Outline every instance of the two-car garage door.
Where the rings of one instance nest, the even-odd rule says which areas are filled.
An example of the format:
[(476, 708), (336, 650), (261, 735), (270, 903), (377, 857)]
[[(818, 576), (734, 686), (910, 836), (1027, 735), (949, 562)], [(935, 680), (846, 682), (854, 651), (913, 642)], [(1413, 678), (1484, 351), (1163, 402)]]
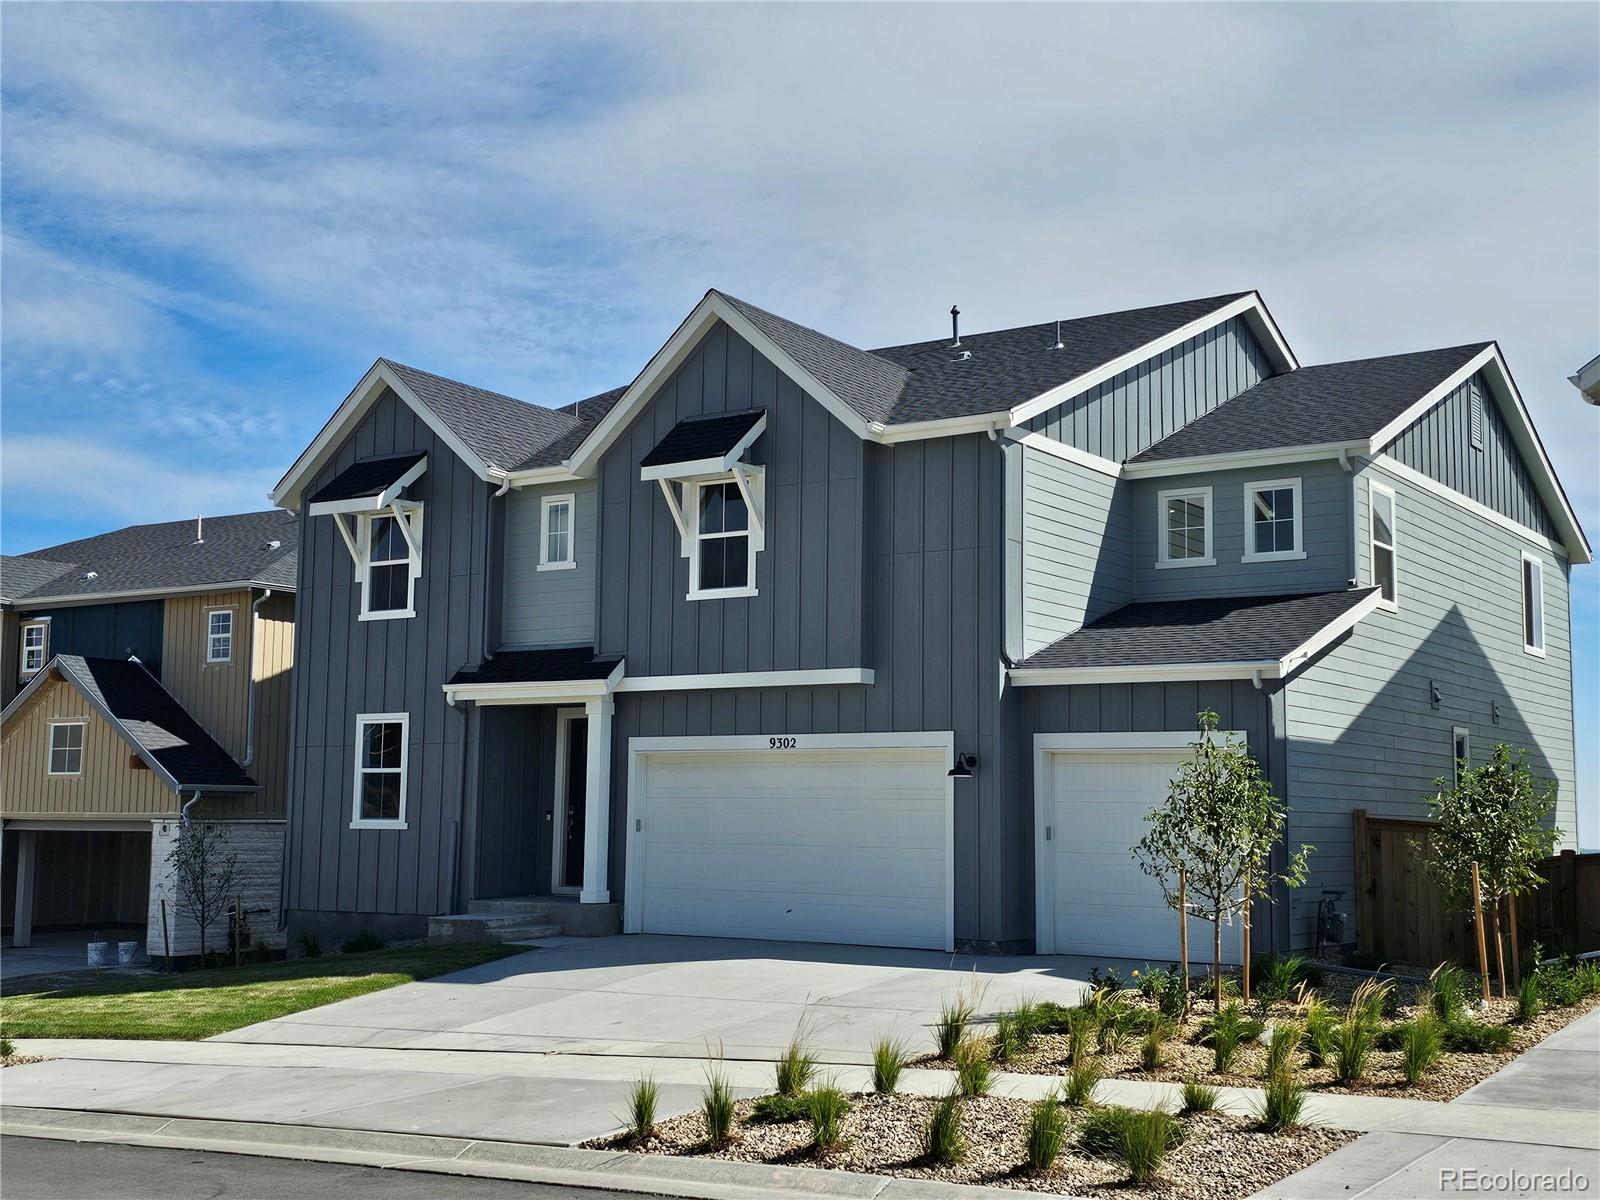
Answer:
[(629, 931), (953, 949), (951, 789), (948, 734), (632, 740), (631, 753), (626, 927)]

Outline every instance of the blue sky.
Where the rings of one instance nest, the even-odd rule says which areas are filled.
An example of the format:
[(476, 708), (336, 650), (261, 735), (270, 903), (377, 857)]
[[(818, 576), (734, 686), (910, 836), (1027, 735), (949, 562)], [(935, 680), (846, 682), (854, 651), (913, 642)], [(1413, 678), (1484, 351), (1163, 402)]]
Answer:
[[(8, 5), (0, 9), (4, 79), (0, 537), (13, 553), (124, 523), (251, 509), (378, 354), (552, 405), (626, 382), (709, 285), (725, 289), (866, 346), (940, 336), (953, 301), (976, 329), (1258, 287), (1305, 363), (1498, 338), (1590, 535), (1600, 532), (1600, 414), (1582, 405), (1565, 378), (1600, 349), (1600, 10), (1592, 5), (1017, 6)], [(1592, 566), (1574, 573), (1584, 843), (1600, 844), (1595, 734), (1600, 715), (1600, 577)]]

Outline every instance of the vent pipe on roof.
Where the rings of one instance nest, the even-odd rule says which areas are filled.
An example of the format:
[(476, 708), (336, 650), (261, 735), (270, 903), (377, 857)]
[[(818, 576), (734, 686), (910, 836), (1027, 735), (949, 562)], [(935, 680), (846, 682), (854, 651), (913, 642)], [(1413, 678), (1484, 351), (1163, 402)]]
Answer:
[(950, 311), (952, 324), (952, 348), (960, 347), (961, 343), (959, 335), (959, 319), (960, 311), (958, 307), (953, 305)]
[(1064, 344), (1061, 335), (1061, 322), (1058, 318), (1055, 323), (1055, 340), (1052, 350), (1060, 350), (1064, 349)]
[(195, 544), (203, 544), (203, 516), (197, 516), (196, 525), (196, 535)]

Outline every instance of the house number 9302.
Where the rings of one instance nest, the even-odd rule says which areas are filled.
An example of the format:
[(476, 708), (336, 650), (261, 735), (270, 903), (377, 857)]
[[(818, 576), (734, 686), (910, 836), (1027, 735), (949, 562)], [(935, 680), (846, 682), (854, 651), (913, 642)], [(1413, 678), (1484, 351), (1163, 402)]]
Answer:
[(797, 744), (797, 739), (793, 737), (773, 737), (769, 739), (769, 749), (776, 750), (791, 750), (796, 748)]

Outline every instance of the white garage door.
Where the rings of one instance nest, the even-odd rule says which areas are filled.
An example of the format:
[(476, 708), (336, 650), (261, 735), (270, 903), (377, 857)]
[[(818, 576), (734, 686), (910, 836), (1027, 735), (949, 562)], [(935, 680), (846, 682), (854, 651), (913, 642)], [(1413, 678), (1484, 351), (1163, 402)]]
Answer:
[[(1166, 905), (1159, 884), (1140, 870), (1130, 853), (1147, 828), (1144, 815), (1165, 801), (1172, 774), (1189, 751), (1177, 747), (1142, 750), (1043, 752), (1040, 757), (1040, 798), (1049, 838), (1041, 843), (1038, 940), (1041, 951), (1167, 963), (1179, 958), (1179, 924), (1175, 912)], [(1210, 962), (1210, 925), (1190, 922), (1190, 961)]]
[(629, 931), (952, 949), (950, 798), (947, 749), (941, 746), (890, 747), (849, 745), (853, 738), (634, 739), (629, 804), (627, 919)]

